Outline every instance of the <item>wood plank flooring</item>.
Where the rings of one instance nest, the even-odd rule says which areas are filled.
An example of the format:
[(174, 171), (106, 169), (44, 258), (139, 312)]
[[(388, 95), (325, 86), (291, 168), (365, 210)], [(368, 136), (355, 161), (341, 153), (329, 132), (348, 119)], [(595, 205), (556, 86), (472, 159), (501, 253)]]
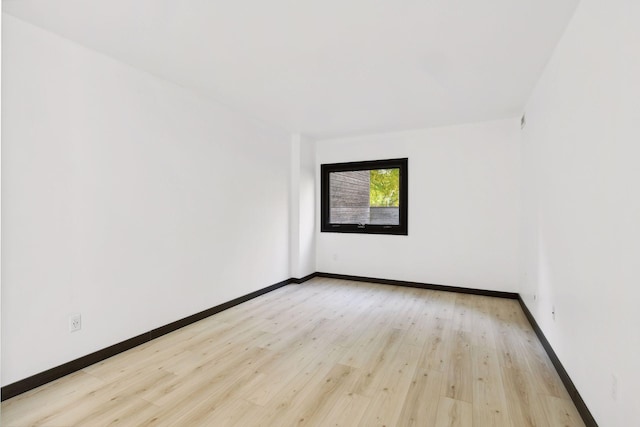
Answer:
[(471, 427), (584, 426), (581, 419), (546, 354), (516, 301), (489, 297), (317, 278), (300, 285), (286, 286), (2, 403), (1, 426), (310, 426), (460, 426)]

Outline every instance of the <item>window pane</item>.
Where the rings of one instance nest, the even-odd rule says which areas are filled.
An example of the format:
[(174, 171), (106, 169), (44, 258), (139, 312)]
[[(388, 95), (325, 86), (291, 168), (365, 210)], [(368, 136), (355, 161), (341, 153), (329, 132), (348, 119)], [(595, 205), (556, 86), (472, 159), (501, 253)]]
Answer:
[(400, 169), (395, 168), (393, 169), (378, 169), (370, 171), (370, 224), (391, 225), (399, 225)]
[(329, 174), (330, 190), (330, 222), (336, 224), (365, 224), (369, 223), (369, 201), (370, 181), (369, 170), (362, 171), (334, 172)]
[(340, 172), (333, 172), (329, 174), (330, 217), (329, 222), (333, 224), (360, 224), (399, 225), (399, 209), (400, 171), (397, 167), (390, 169), (381, 169)]

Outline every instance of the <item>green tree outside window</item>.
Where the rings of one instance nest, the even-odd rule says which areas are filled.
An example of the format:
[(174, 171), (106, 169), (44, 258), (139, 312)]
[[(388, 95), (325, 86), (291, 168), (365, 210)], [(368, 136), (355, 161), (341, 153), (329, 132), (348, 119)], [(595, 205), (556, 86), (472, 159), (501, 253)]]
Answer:
[(370, 207), (398, 207), (399, 203), (400, 169), (394, 168), (396, 169), (380, 169), (370, 170)]

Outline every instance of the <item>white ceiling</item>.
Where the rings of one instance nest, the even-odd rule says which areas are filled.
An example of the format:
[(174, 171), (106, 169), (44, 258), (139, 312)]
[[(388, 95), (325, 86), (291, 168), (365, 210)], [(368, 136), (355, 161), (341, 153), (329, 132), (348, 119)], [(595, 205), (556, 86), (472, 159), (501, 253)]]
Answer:
[(199, 92), (251, 116), (293, 132), (300, 132), (320, 137), (419, 128), (508, 117), (519, 114), (579, 0), (159, 0), (3, 0), (4, 11), (136, 67)]

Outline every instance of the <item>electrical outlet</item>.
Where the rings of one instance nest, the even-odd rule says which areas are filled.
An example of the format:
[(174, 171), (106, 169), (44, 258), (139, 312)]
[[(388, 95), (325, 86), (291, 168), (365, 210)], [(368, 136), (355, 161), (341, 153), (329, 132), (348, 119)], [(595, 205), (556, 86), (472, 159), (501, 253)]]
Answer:
[(556, 311), (555, 306), (552, 306), (552, 318), (555, 322), (556, 318)]
[(81, 315), (79, 314), (74, 314), (70, 316), (69, 317), (69, 332), (75, 332), (81, 330), (82, 323), (81, 320)]
[(618, 397), (618, 380), (615, 374), (612, 374), (611, 392), (611, 396), (614, 401), (616, 401)]

